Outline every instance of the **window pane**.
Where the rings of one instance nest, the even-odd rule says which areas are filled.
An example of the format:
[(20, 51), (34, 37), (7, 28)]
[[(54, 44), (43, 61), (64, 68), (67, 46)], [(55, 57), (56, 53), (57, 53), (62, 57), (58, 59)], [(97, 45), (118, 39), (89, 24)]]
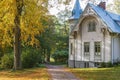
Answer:
[(95, 22), (92, 22), (92, 31), (95, 31), (96, 26), (95, 28), (96, 24)]
[(89, 22), (88, 27), (88, 31), (93, 32), (91, 31), (95, 31), (96, 27), (96, 24), (93, 20), (93, 22)]
[(89, 42), (85, 42), (84, 45), (84, 52), (89, 52)]
[(101, 51), (100, 42), (95, 42), (95, 53), (100, 53)]
[(71, 44), (71, 55), (72, 53), (73, 46), (71, 42)]
[(88, 31), (91, 31), (91, 24), (89, 23), (88, 27)]

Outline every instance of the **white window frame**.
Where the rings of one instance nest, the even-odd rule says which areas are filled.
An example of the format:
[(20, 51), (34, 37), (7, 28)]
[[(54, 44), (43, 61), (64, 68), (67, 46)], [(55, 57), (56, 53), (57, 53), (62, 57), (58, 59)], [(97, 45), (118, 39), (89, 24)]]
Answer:
[(98, 42), (94, 42), (94, 48), (95, 56), (101, 56), (101, 42), (99, 40)]
[(96, 31), (96, 22), (94, 21), (90, 21), (88, 24), (88, 32), (92, 32)]
[(85, 56), (89, 56), (90, 54), (90, 42), (84, 42), (84, 54)]

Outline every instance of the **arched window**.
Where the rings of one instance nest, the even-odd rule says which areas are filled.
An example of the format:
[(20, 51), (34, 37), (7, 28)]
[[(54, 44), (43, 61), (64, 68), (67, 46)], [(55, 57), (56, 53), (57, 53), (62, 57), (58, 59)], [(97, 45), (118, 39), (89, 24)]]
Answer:
[(96, 22), (94, 21), (90, 21), (88, 25), (88, 32), (91, 32), (96, 31)]

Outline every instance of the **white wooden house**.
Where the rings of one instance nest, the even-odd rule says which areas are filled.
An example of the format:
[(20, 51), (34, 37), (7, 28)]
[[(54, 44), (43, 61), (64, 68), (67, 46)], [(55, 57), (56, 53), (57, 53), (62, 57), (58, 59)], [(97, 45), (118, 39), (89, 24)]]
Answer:
[(107, 11), (106, 8), (106, 3), (101, 1), (98, 5), (93, 5), (95, 4), (88, 3), (85, 9), (83, 11), (80, 6), (79, 0), (76, 0), (72, 13), (72, 16), (69, 20), (70, 24), (69, 41), (69, 67), (83, 67), (81, 68), (88, 67), (98, 67), (100, 63), (105, 62), (107, 63), (108, 62), (114, 63), (120, 61), (120, 15), (115, 14)]

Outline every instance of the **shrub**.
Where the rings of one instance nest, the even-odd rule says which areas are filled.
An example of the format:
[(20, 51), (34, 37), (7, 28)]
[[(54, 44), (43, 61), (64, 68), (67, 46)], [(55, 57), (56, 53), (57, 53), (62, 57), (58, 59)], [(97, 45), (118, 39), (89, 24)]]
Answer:
[(104, 68), (105, 66), (106, 68), (106, 63), (104, 62), (103, 61), (100, 65), (100, 67)]
[(22, 56), (22, 64), (23, 68), (30, 68), (34, 67), (38, 65), (41, 59), (39, 52), (36, 51), (32, 49), (28, 49), (30, 50), (23, 51)]
[(54, 58), (55, 62), (67, 62), (68, 58), (68, 51), (62, 50), (64, 51), (55, 51), (54, 55), (53, 53), (52, 56)]
[(114, 66), (116, 66), (120, 65), (120, 58), (119, 58), (115, 60), (114, 61)]
[(104, 63), (106, 62), (102, 62), (100, 66), (101, 67), (105, 68), (106, 67), (113, 67), (113, 64), (110, 62)]
[(0, 61), (3, 56), (3, 54), (0, 50)]
[(111, 62), (107, 62), (109, 63), (106, 63), (106, 67), (113, 67), (113, 64)]
[(1, 68), (7, 69), (11, 69), (13, 66), (13, 60), (14, 62), (13, 58), (14, 60), (13, 54), (5, 54), (1, 59)]

